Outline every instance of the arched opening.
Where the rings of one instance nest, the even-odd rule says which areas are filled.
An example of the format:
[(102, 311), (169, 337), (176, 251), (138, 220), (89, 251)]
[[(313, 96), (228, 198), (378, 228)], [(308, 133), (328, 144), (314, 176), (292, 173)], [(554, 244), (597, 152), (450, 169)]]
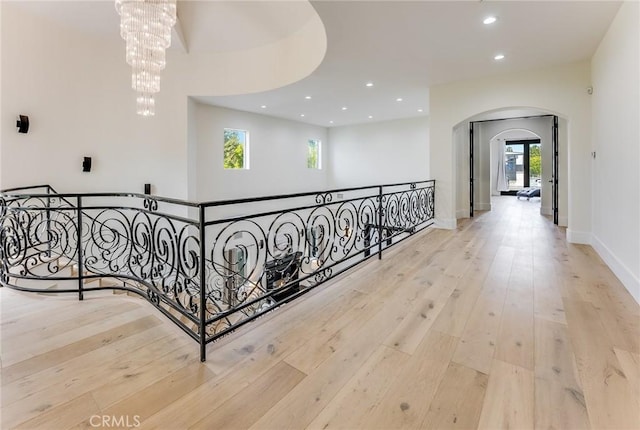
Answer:
[[(532, 190), (532, 197), (520, 197), (529, 204), (535, 204), (540, 214), (553, 216), (556, 206), (558, 224), (566, 227), (568, 219), (567, 189), (568, 185), (567, 165), (568, 145), (567, 120), (554, 112), (537, 108), (504, 108), (475, 115), (457, 124), (453, 129), (456, 215), (457, 219), (469, 217), (476, 211), (492, 210), (492, 200), (503, 194), (515, 194), (524, 188), (539, 188), (538, 192)], [(520, 141), (508, 147), (513, 150), (505, 157), (500, 150), (507, 152), (506, 143)], [(498, 159), (511, 162), (511, 172), (506, 164), (502, 171)], [(554, 162), (554, 138), (557, 143), (557, 158)], [(500, 177), (507, 180), (500, 183)], [(554, 163), (557, 170), (554, 176)]]
[[(541, 180), (542, 166), (542, 137), (531, 130), (517, 128), (501, 131), (489, 139), (489, 157), (490, 171), (489, 180), (490, 184), (489, 191), (491, 197), (516, 193), (526, 188), (534, 188), (541, 189), (543, 184)], [(537, 202), (541, 202), (541, 196), (537, 196)]]

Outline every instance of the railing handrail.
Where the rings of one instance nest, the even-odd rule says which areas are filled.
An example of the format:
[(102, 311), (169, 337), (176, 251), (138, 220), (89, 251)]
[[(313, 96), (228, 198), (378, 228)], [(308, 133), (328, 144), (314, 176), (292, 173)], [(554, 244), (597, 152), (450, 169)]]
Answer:
[[(101, 192), (99, 193), (55, 193), (55, 196), (63, 199), (82, 197), (80, 198), (92, 197), (97, 198), (120, 197), (134, 197), (143, 199), (150, 199), (159, 202), (161, 202), (192, 207), (198, 207), (202, 204), (185, 200), (138, 193)], [(12, 193), (12, 191), (21, 190), (22, 188), (10, 190), (1, 190), (0, 194), (13, 198), (43, 198), (52, 197), (52, 194), (42, 194)], [(29, 189), (32, 187), (24, 188), (25, 189)], [(50, 187), (52, 191), (54, 189)]]
[(0, 190), (0, 193), (8, 193), (13, 191), (17, 191), (33, 189), (40, 188), (48, 188), (53, 189), (47, 184), (43, 184), (41, 185), (36, 185), (23, 187), (7, 188), (9, 189)]
[(377, 189), (381, 187), (393, 187), (405, 185), (417, 184), (434, 182), (436, 180), (423, 180), (421, 181), (413, 181), (400, 183), (375, 185), (333, 189), (327, 190), (319, 190), (315, 191), (286, 194), (265, 196), (261, 197), (255, 197), (204, 202), (201, 204), (207, 207), (238, 204), (263, 201), (292, 198), (303, 197), (321, 194), (339, 193), (342, 192), (356, 191), (368, 189)]
[[(207, 344), (371, 258), (381, 258), (384, 249), (433, 224), (435, 217), (435, 179), (353, 187), (199, 203), (138, 193), (59, 193), (48, 184), (0, 190), (0, 233), (7, 246), (0, 249), (0, 283), (25, 291), (43, 292), (39, 289), (12, 285), (9, 279), (78, 280), (77, 288), (50, 290), (44, 292), (78, 293), (81, 301), (85, 292), (109, 288), (129, 291), (142, 295), (185, 332), (200, 343), (202, 361)], [(190, 209), (185, 217), (157, 209), (162, 202), (185, 208), (198, 208), (197, 216)], [(115, 278), (125, 282), (119, 286), (84, 286), (85, 281), (103, 277)], [(232, 205), (247, 206), (248, 215), (224, 214), (235, 211)], [(217, 220), (213, 218), (217, 210), (211, 210), (211, 220), (207, 221), (207, 207), (222, 208)], [(50, 273), (38, 274), (30, 270), (42, 266)], [(69, 267), (72, 274), (56, 277), (61, 270)], [(267, 201), (282, 201), (276, 204), (250, 205)], [(118, 198), (141, 199), (132, 202)], [(9, 273), (10, 266), (20, 269)], [(39, 194), (27, 194), (31, 189)]]
[(302, 197), (315, 195), (364, 190), (415, 184), (434, 183), (434, 179), (429, 180), (411, 181), (405, 182), (352, 187), (284, 194), (221, 200), (198, 202), (182, 199), (163, 197), (155, 195), (126, 192), (71, 193), (58, 193), (54, 188), (47, 184), (43, 185), (13, 188), (0, 190), (0, 193), (9, 197), (22, 198), (32, 197), (33, 198), (45, 198), (52, 196), (49, 194), (12, 193), (17, 191), (48, 187), (57, 197), (61, 198), (94, 197), (98, 198), (115, 197), (135, 197), (143, 199), (151, 199), (155, 201), (192, 207), (197, 207), (201, 206), (208, 207), (230, 205), (244, 203), (255, 202)]

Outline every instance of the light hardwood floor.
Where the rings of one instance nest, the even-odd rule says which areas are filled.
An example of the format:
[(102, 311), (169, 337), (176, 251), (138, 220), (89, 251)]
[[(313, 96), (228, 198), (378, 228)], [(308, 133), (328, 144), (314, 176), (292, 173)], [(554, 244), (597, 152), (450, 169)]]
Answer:
[(199, 363), (198, 345), (141, 300), (119, 295), (88, 296), (86, 300), (25, 294), (1, 288), (2, 428), (65, 429), (71, 428), (226, 429), (426, 429), (469, 428), (496, 429), (639, 429), (640, 425), (640, 308), (590, 247), (566, 244), (565, 231), (538, 214), (539, 205), (513, 198), (497, 198), (493, 210), (463, 221), (457, 231), (429, 230), (388, 251), (381, 262), (374, 261), (208, 347), (208, 362)]

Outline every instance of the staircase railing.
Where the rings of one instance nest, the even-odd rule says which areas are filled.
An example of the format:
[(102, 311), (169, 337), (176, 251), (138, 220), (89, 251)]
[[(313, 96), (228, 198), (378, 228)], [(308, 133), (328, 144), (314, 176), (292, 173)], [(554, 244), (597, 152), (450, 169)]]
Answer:
[(123, 193), (60, 194), (48, 185), (0, 191), (0, 284), (24, 291), (44, 293), (75, 293), (81, 301), (87, 292), (108, 289), (128, 291), (142, 296), (200, 344), (201, 360), (206, 359), (206, 345), (285, 303), (291, 301), (330, 279), (375, 256), (382, 258), (383, 250), (432, 224), (434, 217), (434, 180), (409, 183), (392, 184), (214, 202), (198, 203), (141, 194)]

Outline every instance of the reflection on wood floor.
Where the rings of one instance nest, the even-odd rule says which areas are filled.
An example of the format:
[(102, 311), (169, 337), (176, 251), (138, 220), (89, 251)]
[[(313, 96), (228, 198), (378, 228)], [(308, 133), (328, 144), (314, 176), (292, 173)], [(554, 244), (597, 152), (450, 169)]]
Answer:
[(247, 429), (391, 429), (504, 428), (609, 429), (640, 428), (640, 308), (590, 247), (565, 243), (565, 231), (538, 214), (539, 204), (506, 197), (493, 199), (494, 210), (460, 222), (457, 231), (428, 230), (385, 254), (383, 261), (374, 261), (208, 347), (208, 362), (200, 364), (197, 345), (143, 301), (122, 295), (89, 296), (83, 303), (71, 297), (48, 297), (0, 288), (2, 311), (2, 428), (66, 429), (70, 428)]

